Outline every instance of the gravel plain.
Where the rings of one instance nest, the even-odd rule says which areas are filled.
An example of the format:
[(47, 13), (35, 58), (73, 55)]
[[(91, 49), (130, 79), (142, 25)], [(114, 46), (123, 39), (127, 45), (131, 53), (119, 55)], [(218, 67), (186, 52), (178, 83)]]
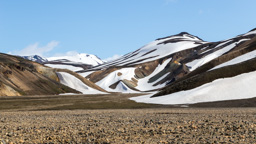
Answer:
[(163, 109), (158, 108), (156, 109), (138, 109), (106, 110), (73, 110), (51, 111), (28, 111), (0, 112), (0, 143), (5, 144), (10, 143), (106, 143), (155, 143), (240, 143), (256, 143), (256, 108), (169, 108)]

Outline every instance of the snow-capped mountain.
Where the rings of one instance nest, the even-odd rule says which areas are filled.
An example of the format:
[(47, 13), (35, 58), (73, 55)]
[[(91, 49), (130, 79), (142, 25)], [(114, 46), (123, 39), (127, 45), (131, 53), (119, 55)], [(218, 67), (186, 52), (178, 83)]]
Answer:
[[(172, 54), (199, 46), (208, 43), (201, 39), (186, 32), (179, 33), (181, 34), (158, 39), (152, 42), (133, 52), (127, 54), (118, 59), (94, 67), (85, 71), (80, 71), (79, 74), (85, 76), (98, 85), (108, 91), (116, 92), (120, 92), (120, 89), (117, 88), (118, 85), (122, 85), (128, 87), (121, 92), (124, 92), (133, 90), (133, 92), (144, 91), (149, 91), (158, 89), (163, 87), (176, 76), (178, 77), (184, 75), (189, 70), (177, 61), (173, 61)], [(177, 70), (175, 74), (171, 73), (176, 70)], [(172, 75), (172, 77), (169, 76)]]
[(70, 69), (77, 72), (70, 75), (70, 71), (58, 70), (57, 74), (61, 83), (83, 93), (99, 93), (114, 92), (129, 93), (152, 92), (153, 94), (132, 98), (131, 99), (138, 102), (162, 104), (191, 104), (201, 102), (206, 102), (239, 99), (243, 99), (255, 97), (256, 93), (254, 86), (256, 85), (256, 28), (246, 33), (226, 40), (215, 42), (207, 42), (197, 37), (185, 32), (171, 36), (157, 39), (135, 51), (127, 54), (115, 60), (104, 63), (95, 56), (91, 55), (83, 54), (61, 57), (50, 58), (44, 64), (51, 67)]
[(70, 64), (86, 64), (94, 66), (96, 66), (100, 64), (103, 64), (104, 63), (101, 59), (96, 56), (91, 54), (81, 53), (74, 53), (76, 54), (66, 56), (62, 56), (52, 57), (47, 58), (49, 62), (50, 61), (61, 62), (63, 63)]
[(160, 38), (152, 42), (133, 52), (127, 54), (113, 61), (108, 62), (102, 65), (97, 66), (92, 69), (100, 69), (109, 67), (114, 66), (132, 66), (144, 63), (153, 61), (167, 56), (173, 53), (187, 49), (192, 48), (208, 42), (205, 42), (201, 39), (188, 33), (184, 32), (180, 33), (180, 34), (163, 38)]
[(94, 55), (82, 53), (72, 53), (72, 55), (70, 54), (65, 56), (61, 56), (45, 58), (42, 57), (37, 55), (29, 56), (21, 56), (25, 59), (37, 62), (53, 68), (68, 69), (72, 71), (76, 71), (85, 70), (94, 66), (96, 66), (104, 63), (101, 59)]
[(22, 58), (33, 61), (43, 64), (41, 63), (44, 63), (48, 61), (47, 59), (42, 57), (38, 55), (34, 55), (30, 56), (21, 56)]
[(43, 63), (47, 66), (54, 68), (68, 69), (72, 71), (76, 71), (85, 70), (94, 66), (105, 63), (101, 60), (101, 59), (94, 55), (82, 53), (81, 54), (77, 53), (74, 53), (76, 54), (65, 56), (51, 57), (47, 58), (48, 60), (48, 62)]
[[(96, 66), (84, 71), (79, 71), (79, 73), (106, 90), (112, 92), (145, 92), (154, 91), (159, 93), (154, 95), (144, 96), (132, 99), (141, 102), (167, 104), (193, 103), (205, 101), (212, 101), (230, 99), (254, 97), (255, 92), (250, 90), (253, 84), (253, 81), (247, 81), (244, 77), (253, 77), (251, 72), (256, 71), (256, 67), (252, 66), (255, 57), (256, 43), (256, 29), (247, 33), (230, 39), (217, 42), (206, 42), (199, 38), (190, 34), (184, 32), (177, 35), (167, 37), (158, 39), (133, 52), (127, 54), (116, 60)], [(235, 95), (230, 88), (235, 88), (240, 92), (236, 92), (238, 96)], [(227, 87), (240, 79), (240, 84)], [(243, 91), (251, 91), (248, 95), (241, 95)], [(212, 96), (218, 89), (217, 97)], [(226, 89), (218, 85), (223, 85)]]
[(255, 87), (256, 75), (256, 28), (247, 33), (228, 40), (212, 43), (204, 44), (193, 49), (197, 54), (194, 56), (179, 57), (181, 64), (185, 64), (189, 69), (189, 73), (180, 79), (174, 81), (154, 95), (150, 95), (133, 98), (130, 98), (138, 102), (164, 104), (190, 104), (204, 102), (221, 101), (225, 100), (244, 99), (255, 97), (256, 93)]

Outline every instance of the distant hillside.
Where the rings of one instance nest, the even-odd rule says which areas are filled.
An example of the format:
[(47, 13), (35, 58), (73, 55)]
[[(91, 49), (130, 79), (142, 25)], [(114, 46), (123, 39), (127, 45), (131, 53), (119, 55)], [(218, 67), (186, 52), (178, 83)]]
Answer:
[[(69, 93), (86, 93), (91, 94), (102, 93), (106, 92), (93, 83), (71, 71), (59, 69), (55, 69), (47, 67), (35, 62), (24, 59), (23, 58), (9, 55), (0, 53), (0, 96), (10, 96), (33, 95), (51, 95)], [(74, 79), (73, 81), (69, 82), (70, 78)], [(76, 88), (83, 87), (83, 90)]]
[(56, 74), (53, 69), (45, 67), (43, 65), (30, 61), (26, 60), (22, 58), (4, 54), (0, 54), (0, 96), (9, 96), (32, 95), (49, 95), (65, 93), (79, 93), (79, 92), (75, 90), (63, 85), (58, 82), (59, 80), (58, 76)]
[(42, 57), (38, 55), (34, 55), (30, 56), (21, 56), (22, 58), (33, 61), (38, 63), (42, 63), (40, 64), (47, 62), (48, 60), (47, 59)]
[(85, 70), (90, 68), (104, 63), (101, 59), (94, 55), (87, 54), (83, 53), (79, 54), (77, 52), (77, 54), (66, 56), (53, 57), (45, 58), (42, 57), (37, 55), (29, 56), (21, 56), (24, 58), (28, 60), (34, 61), (45, 65), (50, 67), (55, 68), (68, 69), (72, 71), (76, 71)]

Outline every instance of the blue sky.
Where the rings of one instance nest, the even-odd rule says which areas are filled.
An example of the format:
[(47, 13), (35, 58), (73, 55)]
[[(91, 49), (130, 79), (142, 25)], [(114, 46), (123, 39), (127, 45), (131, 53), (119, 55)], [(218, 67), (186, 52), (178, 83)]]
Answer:
[(176, 34), (185, 31), (197, 36), (207, 41), (217, 41), (227, 39), (246, 32), (256, 27), (256, 1), (254, 0), (71, 0), (0, 0), (0, 52), (7, 53), (24, 55), (39, 54), (47, 57), (57, 55), (64, 55), (70, 51), (82, 53), (94, 54), (103, 59), (117, 55), (122, 55), (135, 50), (148, 43), (158, 38)]

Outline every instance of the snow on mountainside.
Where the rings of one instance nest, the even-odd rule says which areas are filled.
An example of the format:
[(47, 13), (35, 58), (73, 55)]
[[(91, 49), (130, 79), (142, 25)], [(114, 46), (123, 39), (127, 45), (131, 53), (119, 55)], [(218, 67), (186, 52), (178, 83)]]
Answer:
[[(210, 73), (205, 74), (203, 78), (198, 76), (214, 68), (214, 67), (218, 68), (246, 61), (255, 58), (253, 50), (256, 50), (255, 44), (256, 40), (256, 30), (253, 30), (247, 33), (227, 40), (216, 42), (206, 42), (199, 38), (190, 34), (184, 32), (177, 35), (161, 38), (154, 41), (133, 52), (127, 54), (116, 60), (105, 63), (101, 65), (95, 66), (90, 69), (77, 72), (84, 76), (104, 89), (113, 92), (126, 92), (119, 87), (126, 87), (132, 90), (131, 93), (136, 92), (161, 91), (155, 95), (159, 96), (166, 95), (178, 92), (181, 90), (189, 90), (211, 82), (219, 78), (221, 78), (222, 72), (218, 71), (214, 71)], [(196, 75), (195, 84), (182, 85), (183, 80), (188, 84), (190, 78), (195, 78)], [(240, 70), (239, 73), (233, 74), (235, 73), (226, 72), (231, 75), (222, 77), (233, 77), (242, 74)], [(248, 72), (252, 71), (247, 67)], [(149, 98), (153, 100), (157, 98)], [(240, 69), (239, 67), (234, 69)]]
[(60, 80), (60, 83), (65, 85), (78, 91), (82, 92), (84, 94), (106, 94), (106, 93), (92, 88), (88, 86), (80, 80), (74, 76), (68, 73), (64, 72), (58, 72), (57, 74)]
[(230, 78), (219, 79), (215, 80), (212, 82), (190, 90), (177, 92), (172, 94), (166, 95), (162, 95), (164, 96), (154, 98), (150, 98), (152, 95), (143, 96), (131, 98), (131, 100), (138, 102), (157, 104), (191, 104), (203, 102), (207, 102), (220, 101), (226, 100), (243, 99), (256, 97), (256, 89), (252, 87), (256, 85), (256, 71), (248, 73), (247, 73)]
[(80, 63), (94, 66), (101, 64), (105, 63), (104, 62), (96, 56), (94, 55), (82, 53), (75, 53), (77, 54), (66, 56), (52, 57), (46, 58), (49, 60), (47, 61), (59, 62), (67, 64), (82, 64)]
[(152, 42), (133, 52), (127, 54), (117, 59), (95, 67), (92, 69), (99, 69), (106, 68), (112, 66), (130, 66), (139, 64), (144, 63), (162, 58), (176, 52), (195, 47), (199, 45), (207, 43), (195, 36), (189, 34), (185, 32), (180, 33), (180, 34), (168, 37), (158, 39)]
[[(116, 83), (120, 81), (128, 87), (138, 91), (147, 91), (156, 89), (164, 87), (172, 79), (166, 78), (170, 75), (177, 75), (170, 72), (168, 72), (172, 69), (177, 69), (183, 67), (177, 62), (172, 61), (172, 58), (166, 58), (170, 55), (180, 51), (193, 48), (206, 43), (208, 43), (197, 37), (184, 32), (177, 35), (172, 36), (158, 39), (152, 42), (133, 52), (127, 54), (123, 56), (118, 59), (99, 65), (87, 70), (83, 71), (79, 71), (78, 73), (86, 76), (89, 72), (88, 78), (106, 90), (116, 92)], [(176, 73), (182, 75), (183, 69)], [(153, 72), (153, 74), (148, 77), (146, 76)], [(170, 67), (170, 62), (172, 64)]]
[(53, 57), (48, 58), (48, 62), (43, 63), (47, 66), (55, 68), (68, 69), (72, 71), (78, 71), (85, 70), (94, 66), (105, 63), (100, 59), (97, 56), (83, 53), (79, 54), (80, 53), (76, 53), (72, 55)]
[(156, 94), (131, 98), (137, 102), (161, 104), (190, 104), (204, 102), (221, 101), (225, 100), (244, 99), (256, 97), (255, 85), (256, 75), (256, 29), (255, 29), (247, 33), (228, 40), (212, 43), (208, 43), (211, 45), (201, 45), (200, 47), (207, 50), (203, 52), (198, 51), (196, 47), (197, 56), (193, 57), (193, 59), (189, 58), (184, 58), (180, 63), (186, 64), (189, 68), (189, 73), (179, 80), (174, 81)]
[(53, 68), (68, 69), (72, 71), (79, 71), (87, 69), (104, 63), (101, 59), (94, 55), (82, 53), (81, 54), (77, 53), (73, 53), (66, 56), (51, 57), (47, 58), (43, 58), (37, 55), (29, 56), (21, 56), (25, 59), (26, 59), (40, 63)]

